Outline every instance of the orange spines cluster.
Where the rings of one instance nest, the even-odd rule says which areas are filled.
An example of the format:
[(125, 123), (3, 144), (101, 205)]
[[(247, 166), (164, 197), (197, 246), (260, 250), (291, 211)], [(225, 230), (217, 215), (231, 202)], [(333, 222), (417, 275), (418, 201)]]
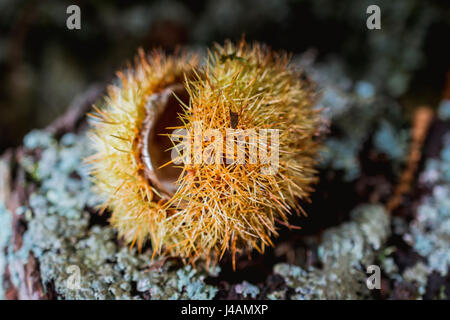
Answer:
[(160, 214), (159, 192), (148, 181), (143, 174), (146, 168), (140, 160), (140, 134), (146, 114), (145, 105), (148, 97), (160, 91), (169, 85), (183, 80), (186, 73), (191, 71), (197, 64), (197, 58), (184, 55), (169, 57), (159, 51), (155, 51), (147, 58), (141, 50), (136, 60), (134, 69), (117, 73), (121, 84), (109, 86), (104, 108), (94, 107), (95, 113), (89, 115), (94, 120), (90, 134), (93, 148), (96, 153), (86, 160), (92, 165), (91, 173), (97, 190), (105, 199), (104, 208), (109, 208), (112, 212), (111, 224), (117, 228), (119, 235), (134, 245), (135, 243), (140, 247), (150, 237), (155, 248), (160, 248), (162, 239), (161, 237), (166, 231), (160, 228), (164, 226), (164, 215)]
[[(216, 46), (205, 59), (204, 63), (197, 65), (196, 60), (185, 57), (164, 57), (159, 53), (148, 58), (141, 57), (133, 70), (119, 76), (122, 84), (110, 88), (105, 108), (96, 112), (100, 119), (92, 129), (93, 145), (96, 152), (91, 159), (93, 177), (98, 191), (106, 197), (105, 206), (113, 212), (111, 223), (125, 239), (140, 246), (146, 239), (150, 239), (155, 253), (177, 256), (194, 263), (199, 257), (215, 263), (228, 249), (234, 256), (238, 251), (255, 249), (261, 252), (272, 243), (271, 239), (277, 235), (277, 223), (288, 225), (288, 215), (293, 211), (301, 212), (297, 199), (307, 200), (316, 179), (315, 166), (320, 145), (317, 140), (320, 118), (315, 106), (312, 84), (301, 77), (299, 71), (289, 66), (289, 58), (284, 54), (278, 54), (259, 44), (249, 45), (242, 41), (237, 46), (228, 41), (224, 46)], [(146, 110), (145, 105), (148, 97), (175, 83), (182, 83), (189, 97), (188, 101), (179, 101), (181, 125), (171, 129), (183, 129), (189, 133), (194, 133), (199, 124), (203, 133), (214, 129), (215, 139), (200, 139), (200, 150), (211, 150), (211, 146), (219, 141), (217, 137), (229, 136), (231, 130), (251, 135), (256, 141), (247, 137), (230, 151), (225, 147), (213, 163), (202, 161), (177, 162), (181, 171), (175, 183), (176, 191), (169, 195), (162, 194), (146, 176), (139, 146), (142, 146), (140, 130), (145, 126)], [(239, 154), (246, 154), (255, 147), (267, 147), (267, 153), (277, 154), (276, 164), (264, 161), (260, 152), (252, 160), (240, 161)], [(266, 137), (266, 132), (276, 132), (277, 136)], [(171, 160), (166, 165), (174, 165)]]

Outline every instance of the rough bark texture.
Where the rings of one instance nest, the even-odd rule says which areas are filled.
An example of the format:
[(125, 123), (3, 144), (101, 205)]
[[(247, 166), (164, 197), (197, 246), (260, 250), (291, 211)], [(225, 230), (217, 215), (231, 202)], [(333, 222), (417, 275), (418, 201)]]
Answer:
[[(25, 178), (25, 171), (19, 164), (23, 155), (23, 149), (20, 147), (13, 150), (9, 150), (3, 154), (1, 158), (0, 175), (0, 200), (4, 201), (7, 209), (11, 212), (13, 217), (11, 226), (13, 247), (16, 253), (22, 246), (22, 237), (27, 227), (24, 216), (16, 213), (17, 209), (23, 204), (27, 202), (29, 195), (32, 190), (26, 187)], [(10, 299), (40, 300), (53, 298), (57, 295), (50, 288), (44, 288), (40, 276), (39, 263), (31, 252), (28, 258), (28, 262), (24, 265), (18, 263), (14, 265), (7, 265), (5, 275), (3, 281), (6, 289), (5, 298)], [(104, 86), (98, 85), (93, 85), (83, 94), (75, 98), (65, 114), (58, 118), (44, 130), (58, 136), (68, 132), (77, 132), (86, 126), (86, 114), (94, 102), (98, 100), (102, 95), (104, 91)], [(20, 287), (15, 287), (9, 279), (9, 268), (14, 268), (20, 277)]]

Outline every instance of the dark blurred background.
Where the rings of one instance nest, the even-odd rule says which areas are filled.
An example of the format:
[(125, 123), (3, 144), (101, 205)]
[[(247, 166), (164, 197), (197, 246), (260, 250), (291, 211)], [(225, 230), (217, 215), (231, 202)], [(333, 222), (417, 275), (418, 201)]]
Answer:
[[(73, 99), (94, 83), (104, 84), (113, 78), (115, 72), (131, 61), (139, 48), (161, 47), (170, 52), (179, 44), (198, 49), (226, 39), (239, 40), (244, 33), (246, 39), (263, 41), (276, 49), (283, 49), (299, 54), (309, 49), (317, 52), (317, 61), (336, 60), (344, 71), (355, 80), (362, 79), (372, 82), (378, 90), (396, 98), (406, 107), (414, 107), (421, 104), (435, 105), (441, 97), (446, 72), (450, 69), (450, 2), (441, 0), (430, 1), (408, 0), (259, 0), (132, 1), (0, 0), (0, 151), (19, 144), (24, 134), (31, 129), (44, 127), (64, 111)], [(381, 9), (381, 30), (367, 30), (366, 25), (366, 7), (376, 3)], [(66, 26), (66, 7), (76, 3), (81, 9), (81, 30), (68, 30)]]

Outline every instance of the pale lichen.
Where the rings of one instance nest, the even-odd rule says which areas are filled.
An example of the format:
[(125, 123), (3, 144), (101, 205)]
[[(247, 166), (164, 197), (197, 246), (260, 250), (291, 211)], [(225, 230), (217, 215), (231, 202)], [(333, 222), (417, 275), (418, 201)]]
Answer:
[[(377, 89), (372, 83), (362, 80), (356, 82), (347, 77), (343, 71), (336, 67), (336, 63), (325, 63), (319, 67), (309, 68), (306, 63), (306, 68), (312, 79), (318, 83), (322, 98), (317, 102), (317, 107), (327, 111), (323, 113), (325, 118), (332, 123), (331, 129), (335, 134), (325, 140), (325, 146), (321, 152), (322, 156), (321, 168), (344, 172), (344, 182), (351, 182), (360, 177), (361, 171), (360, 154), (363, 150), (365, 143), (372, 138), (373, 129), (376, 129), (373, 139), (374, 152), (387, 155), (395, 171), (404, 163), (409, 145), (409, 133), (400, 112), (400, 107), (393, 99), (377, 93)], [(302, 58), (300, 58), (300, 64), (302, 64)]]
[[(196, 270), (186, 267), (179, 269), (169, 263), (164, 263), (162, 268), (153, 268), (162, 262), (152, 260), (152, 251), (148, 250), (142, 254), (118, 245), (116, 232), (110, 227), (98, 225), (92, 222), (93, 216), (87, 211), (101, 202), (100, 198), (91, 192), (91, 183), (89, 179), (88, 169), (81, 159), (90, 153), (84, 135), (78, 136), (71, 134), (65, 134), (59, 142), (45, 132), (34, 131), (25, 137), (24, 143), (26, 154), (22, 163), (24, 167), (39, 186), (20, 209), (27, 221), (27, 229), (23, 236), (23, 245), (16, 253), (9, 242), (8, 257), (11, 275), (11, 282), (16, 286), (20, 285), (21, 279), (18, 271), (26, 262), (31, 252), (38, 259), (43, 287), (52, 286), (58, 298), (73, 299), (141, 299), (147, 291), (146, 298), (161, 299), (211, 299), (215, 294), (217, 289), (204, 283), (204, 278), (217, 270), (206, 271), (201, 269)], [(7, 237), (11, 224), (8, 220), (7, 211), (2, 209), (0, 219), (5, 232), (1, 232), (0, 246), (8, 243)], [(71, 276), (70, 265), (80, 269), (80, 280), (76, 287), (69, 287), (67, 281)], [(40, 158), (34, 157), (34, 151), (39, 149)], [(146, 280), (148, 284), (147, 290), (143, 284)]]
[(438, 115), (441, 120), (450, 120), (450, 100), (446, 99), (443, 99), (440, 103), (438, 109)]
[(243, 282), (235, 286), (235, 289), (236, 293), (241, 295), (245, 298), (246, 298), (250, 297), (254, 299), (259, 295), (260, 291), (258, 287), (246, 281), (243, 281)]
[(450, 235), (450, 134), (443, 137), (443, 146), (439, 159), (429, 159), (426, 163), (425, 169), (420, 177), (420, 181), (426, 186), (432, 189), (431, 194), (423, 198), (420, 205), (417, 210), (417, 215), (411, 224), (410, 233), (404, 235), (405, 240), (410, 243), (419, 254), (426, 258), (428, 273), (435, 271), (444, 277), (448, 274), (450, 263), (450, 249), (449, 245)]
[[(370, 297), (365, 281), (367, 277), (364, 267), (373, 263), (376, 253), (382, 246), (390, 234), (389, 217), (383, 206), (379, 205), (361, 205), (352, 212), (352, 220), (340, 226), (331, 229), (325, 232), (322, 243), (319, 248), (319, 258), (323, 266), (322, 269), (314, 268), (304, 269), (298, 266), (283, 264), (276, 265), (274, 271), (285, 279), (287, 286), (295, 291), (289, 298), (294, 299), (357, 299)], [(287, 291), (282, 292), (272, 292), (268, 298), (286, 297)]]
[(11, 226), (12, 218), (11, 214), (5, 207), (3, 203), (0, 203), (0, 300), (5, 298), (5, 289), (3, 282), (4, 277), (6, 269), (7, 262), (7, 258), (5, 254), (5, 249), (7, 248), (11, 234)]

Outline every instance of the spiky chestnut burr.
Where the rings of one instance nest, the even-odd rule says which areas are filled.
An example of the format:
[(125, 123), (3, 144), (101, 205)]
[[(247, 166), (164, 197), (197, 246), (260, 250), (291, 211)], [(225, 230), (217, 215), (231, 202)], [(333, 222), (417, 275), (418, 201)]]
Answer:
[[(317, 140), (320, 118), (314, 107), (313, 85), (288, 65), (289, 59), (285, 54), (278, 54), (259, 44), (248, 45), (243, 41), (236, 45), (228, 42), (223, 46), (215, 46), (200, 67), (195, 59), (184, 56), (166, 56), (158, 51), (147, 57), (141, 52), (133, 70), (118, 74), (121, 84), (110, 87), (104, 109), (95, 108), (94, 123), (91, 133), (95, 154), (88, 160), (92, 165), (92, 175), (98, 191), (106, 197), (104, 206), (112, 210), (111, 223), (127, 241), (140, 247), (149, 238), (155, 253), (181, 257), (192, 263), (201, 257), (216, 263), (229, 248), (234, 258), (237, 251), (256, 249), (261, 252), (272, 243), (271, 238), (277, 235), (277, 223), (288, 225), (288, 214), (292, 211), (302, 212), (297, 199), (307, 200), (316, 179), (314, 167), (319, 146)], [(236, 153), (226, 153), (227, 161), (212, 163), (192, 161), (175, 165), (169, 150), (172, 142), (167, 135), (174, 129), (183, 129), (189, 133), (195, 132), (195, 124), (201, 123), (202, 132), (212, 129), (221, 136), (226, 136), (228, 130), (255, 130), (258, 139), (262, 138), (260, 129), (275, 129), (279, 133), (278, 141), (270, 145), (268, 152), (278, 150), (276, 170), (267, 170), (267, 164), (259, 154), (254, 161), (239, 162)], [(215, 139), (200, 139), (200, 149), (205, 150), (214, 143)], [(252, 142), (246, 140), (236, 149), (247, 153), (252, 147)]]

